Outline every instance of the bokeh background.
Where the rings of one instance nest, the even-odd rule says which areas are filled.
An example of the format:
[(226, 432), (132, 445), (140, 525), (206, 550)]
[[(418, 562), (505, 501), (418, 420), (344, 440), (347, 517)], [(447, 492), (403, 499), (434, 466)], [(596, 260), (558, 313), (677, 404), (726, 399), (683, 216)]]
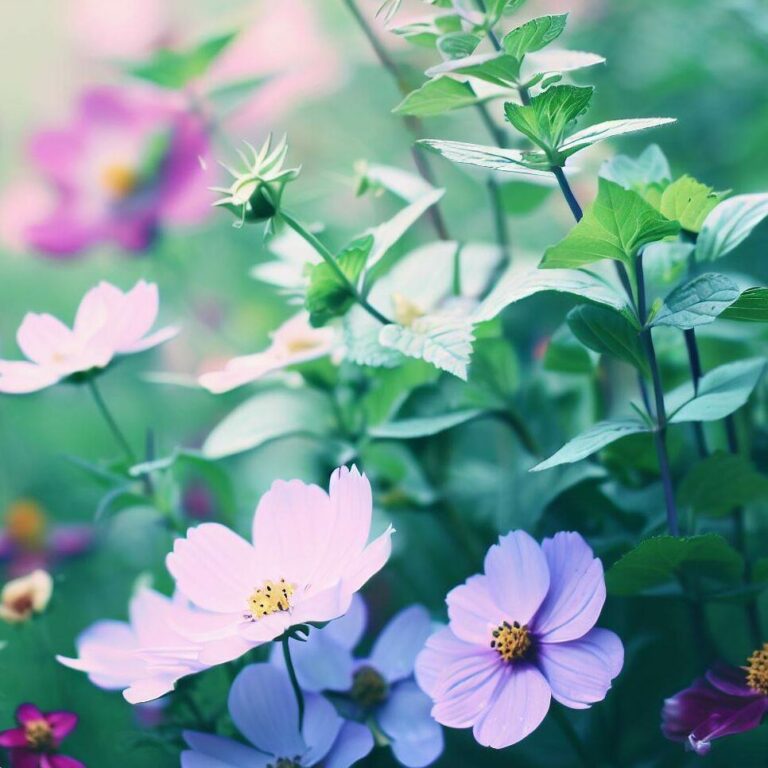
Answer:
[[(267, 254), (257, 229), (233, 229), (231, 218), (214, 214), (193, 227), (167, 231), (148, 252), (133, 256), (105, 246), (73, 259), (47, 258), (26, 248), (18, 229), (30, 207), (46, 204), (35, 196), (35, 174), (25, 154), (28, 137), (40, 127), (66, 122), (83, 87), (126, 81), (125, 63), (144, 60), (159, 46), (183, 45), (218, 31), (241, 29), (239, 37), (206, 76), (213, 82), (253, 76), (264, 82), (221, 119), (211, 156), (231, 159), (234, 144), (243, 137), (258, 145), (270, 132), (289, 135), (291, 159), (303, 165), (302, 183), (288, 193), (289, 204), (306, 220), (326, 222), (328, 240), (336, 244), (395, 211), (386, 199), (355, 197), (355, 162), (362, 159), (409, 167), (409, 135), (391, 110), (401, 97), (338, 0), (66, 0), (27, 0), (0, 4), (0, 357), (16, 357), (15, 330), (26, 311), (48, 311), (69, 322), (81, 295), (100, 278), (126, 288), (142, 277), (160, 284), (162, 320), (183, 324), (183, 334), (160, 350), (125, 363), (103, 381), (103, 391), (133, 444), (140, 447), (149, 424), (160, 456), (179, 444), (193, 448), (245, 395), (237, 392), (220, 398), (181, 383), (219, 359), (261, 348), (273, 327), (292, 312), (274, 292), (248, 276)], [(115, 454), (114, 445), (92, 402), (77, 388), (63, 386), (28, 397), (0, 397), (0, 521), (22, 503), (34, 504), (50, 525), (75, 522), (93, 525), (97, 544), (89, 555), (56, 566), (56, 597), (48, 617), (30, 627), (0, 629), (0, 728), (10, 727), (13, 710), (23, 700), (78, 712), (82, 721), (67, 747), (90, 766), (169, 766), (179, 764), (175, 753), (142, 725), (152, 712), (135, 713), (118, 695), (107, 694), (53, 661), (53, 653), (71, 653), (74, 636), (96, 618), (122, 618), (135, 578), (150, 573), (161, 588), (168, 586), (161, 562), (170, 540), (159, 511), (104, 503), (105, 485), (80, 460), (94, 464)], [(680, 122), (655, 136), (678, 173), (687, 172), (716, 188), (748, 192), (768, 189), (768, 99), (768, 6), (761, 0), (528, 0), (525, 14), (572, 10), (567, 45), (603, 54), (608, 62), (581, 77), (596, 85), (593, 120), (669, 114)], [(610, 765), (691, 765), (695, 759), (662, 740), (657, 726), (661, 699), (685, 685), (697, 671), (693, 660), (698, 637), (676, 623), (682, 607), (672, 602), (636, 600), (632, 640), (622, 633), (636, 658), (588, 726), (603, 733)], [(192, 517), (222, 516), (244, 529), (258, 497), (275, 477), (324, 478), (329, 460), (316, 443), (297, 438), (265, 446), (214, 467), (186, 468), (175, 477), (166, 503), (180, 505)], [(403, 534), (392, 567), (369, 590), (382, 619), (414, 598), (438, 606), (439, 596), (471, 572), (469, 563), (450, 555), (450, 542), (421, 538), (417, 512), (399, 509)], [(507, 530), (544, 504), (544, 490), (502, 476), (468, 427), (453, 448), (468, 457), (463, 470), (443, 480), (455, 490), (456, 503), (479, 509), (484, 517), (473, 523), (484, 531)], [(561, 200), (543, 190), (510, 188), (507, 197), (514, 248), (535, 254), (569, 228), (569, 215)], [(438, 182), (448, 188), (444, 208), (453, 228), (479, 240), (491, 238), (483, 180), (437, 161)], [(566, 765), (565, 758), (548, 749), (552, 726), (547, 725), (508, 755), (485, 755), (467, 740), (457, 740), (437, 765)], [(561, 323), (567, 301), (535, 299), (504, 318), (526, 366), (538, 344)], [(425, 123), (428, 136), (486, 142), (475, 115), (458, 112)], [(751, 734), (717, 748), (711, 765), (752, 765), (761, 734)], [(431, 53), (406, 46), (375, 22), (381, 36), (419, 84)], [(766, 226), (761, 228), (742, 252), (744, 267), (764, 281), (768, 278)], [(551, 519), (567, 525), (571, 509), (587, 510), (596, 501), (593, 489), (581, 487), (561, 500)], [(582, 200), (591, 196), (596, 167), (615, 147), (591, 153), (575, 186)], [(642, 137), (621, 142), (620, 150), (635, 154), (647, 143)], [(426, 223), (414, 229), (403, 247), (427, 240)], [(216, 183), (215, 164), (200, 170), (200, 185)], [(414, 0), (405, 4), (401, 18), (426, 11)], [(659, 633), (665, 635), (669, 658), (653, 650)], [(579, 412), (575, 401), (560, 403), (576, 424)], [(168, 374), (163, 385), (148, 379), (151, 372)], [(373, 18), (376, 0), (359, 0)], [(705, 356), (717, 348), (715, 339), (705, 341)], [(572, 425), (560, 423), (553, 432), (572, 433)]]

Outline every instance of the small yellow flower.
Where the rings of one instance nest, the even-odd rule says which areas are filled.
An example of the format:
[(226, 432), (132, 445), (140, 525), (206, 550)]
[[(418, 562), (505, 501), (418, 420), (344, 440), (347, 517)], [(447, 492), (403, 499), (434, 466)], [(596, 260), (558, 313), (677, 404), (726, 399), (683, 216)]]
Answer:
[(13, 580), (6, 583), (0, 595), (0, 618), (8, 623), (19, 623), (28, 621), (35, 613), (42, 613), (49, 603), (53, 589), (53, 580), (49, 573), (40, 568), (27, 575)]

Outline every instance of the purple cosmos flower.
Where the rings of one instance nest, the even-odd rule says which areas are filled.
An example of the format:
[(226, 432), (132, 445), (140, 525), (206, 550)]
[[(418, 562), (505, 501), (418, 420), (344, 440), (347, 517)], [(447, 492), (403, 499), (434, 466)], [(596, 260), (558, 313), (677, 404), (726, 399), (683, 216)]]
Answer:
[(0, 732), (0, 747), (8, 748), (11, 768), (86, 768), (83, 763), (71, 757), (58, 753), (59, 746), (64, 738), (77, 726), (78, 716), (72, 712), (60, 711), (44, 713), (33, 704), (23, 703), (16, 709), (16, 717), (19, 727)]
[(503, 537), (486, 554), (483, 574), (473, 576), (447, 595), (449, 626), (431, 636), (416, 663), (416, 676), (420, 685), (433, 699), (432, 717), (444, 725), (456, 728), (471, 728), (479, 744), (502, 749), (523, 739), (540, 725), (549, 710), (551, 696), (565, 706), (581, 709), (602, 700), (623, 665), (623, 645), (615, 633), (594, 627), (603, 605), (606, 592), (602, 565), (579, 533), (560, 532), (540, 545), (524, 531), (514, 531)]
[[(350, 720), (371, 723), (379, 735), (387, 739), (396, 759), (407, 768), (418, 768), (429, 765), (439, 757), (443, 749), (443, 731), (430, 715), (431, 701), (416, 685), (413, 675), (415, 660), (431, 632), (432, 624), (428, 613), (422, 606), (414, 605), (398, 613), (381, 632), (368, 658), (355, 659), (353, 650), (363, 635), (367, 621), (367, 611), (363, 600), (358, 594), (345, 616), (310, 634), (306, 642), (290, 641), (291, 654), (299, 683), (304, 690), (315, 692), (331, 691), (342, 695), (335, 697), (339, 711)], [(281, 648), (273, 649), (273, 664), (284, 666)]]
[(58, 196), (52, 209), (30, 214), (23, 234), (28, 245), (49, 255), (66, 256), (77, 254), (100, 243), (112, 243), (129, 250), (143, 250), (151, 243), (160, 227), (167, 224), (189, 224), (202, 219), (211, 201), (211, 194), (206, 191), (199, 160), (208, 150), (208, 135), (202, 119), (187, 110), (177, 95), (138, 85), (127, 88), (99, 87), (90, 89), (81, 97), (76, 115), (68, 127), (41, 131), (33, 137), (29, 149), (31, 160)]
[(329, 702), (317, 694), (306, 695), (303, 727), (299, 729), (299, 709), (287, 673), (269, 664), (255, 664), (243, 669), (232, 684), (228, 701), (229, 712), (237, 728), (256, 749), (241, 742), (218, 736), (189, 731), (183, 734), (189, 748), (181, 754), (181, 768), (267, 768), (274, 765), (283, 768), (308, 768), (322, 763), (323, 768), (347, 768), (367, 755), (373, 747), (373, 739), (367, 727), (356, 723), (344, 722)]
[(746, 668), (741, 668), (720, 664), (706, 673), (705, 677), (697, 679), (690, 687), (665, 700), (662, 715), (662, 731), (669, 740), (683, 742), (698, 755), (706, 755), (711, 749), (711, 740), (747, 731), (759, 726), (768, 710), (768, 643), (749, 657)]

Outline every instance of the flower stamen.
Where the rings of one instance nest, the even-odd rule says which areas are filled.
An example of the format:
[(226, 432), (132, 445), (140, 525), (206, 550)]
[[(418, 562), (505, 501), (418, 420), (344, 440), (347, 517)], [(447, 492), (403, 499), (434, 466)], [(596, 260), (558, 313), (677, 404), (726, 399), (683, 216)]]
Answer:
[(531, 647), (532, 641), (527, 626), (522, 626), (516, 621), (511, 624), (505, 621), (492, 632), (493, 638), (490, 643), (490, 647), (498, 652), (504, 662), (509, 662), (523, 657)]
[(52, 729), (46, 720), (42, 719), (35, 719), (27, 722), (24, 726), (24, 730), (26, 741), (30, 748), (39, 751), (44, 751), (51, 750), (55, 746)]
[(751, 689), (768, 696), (768, 643), (764, 643), (762, 649), (757, 650), (748, 658), (746, 668), (747, 676), (746, 680), (747, 684)]
[(296, 585), (289, 583), (282, 577), (278, 582), (267, 580), (262, 587), (256, 588), (248, 599), (249, 612), (246, 617), (255, 620), (274, 613), (291, 610), (290, 597), (294, 594)]

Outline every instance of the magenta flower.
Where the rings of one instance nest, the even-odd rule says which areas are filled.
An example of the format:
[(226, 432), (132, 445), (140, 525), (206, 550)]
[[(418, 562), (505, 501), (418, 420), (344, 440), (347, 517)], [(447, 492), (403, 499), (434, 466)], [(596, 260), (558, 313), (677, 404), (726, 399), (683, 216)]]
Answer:
[(159, 303), (157, 285), (140, 280), (131, 290), (125, 292), (104, 281), (88, 291), (80, 303), (72, 329), (50, 314), (27, 313), (17, 333), (17, 344), (28, 361), (10, 361), (0, 359), (0, 392), (18, 394), (38, 391), (77, 374), (85, 374), (104, 368), (116, 357), (145, 351), (175, 336), (179, 329), (172, 325), (150, 333), (158, 315)]
[(688, 688), (665, 700), (662, 712), (662, 732), (668, 739), (685, 743), (687, 747), (699, 755), (705, 755), (710, 751), (712, 740), (754, 729), (760, 725), (768, 710), (768, 643), (763, 648), (754, 652), (743, 669), (727, 665), (719, 665), (707, 672), (704, 678), (699, 678)]
[(208, 134), (203, 120), (185, 108), (180, 96), (143, 86), (92, 88), (81, 97), (76, 115), (70, 125), (62, 129), (44, 130), (34, 136), (29, 146), (30, 159), (57, 194), (57, 202), (51, 212), (44, 212), (27, 222), (25, 238), (29, 246), (50, 255), (65, 256), (77, 254), (101, 243), (111, 243), (125, 249), (135, 251), (147, 248), (164, 225), (197, 223), (204, 215), (211, 201), (199, 162), (208, 149)]
[(72, 712), (60, 711), (44, 713), (33, 704), (23, 703), (16, 709), (16, 717), (19, 727), (0, 732), (0, 746), (9, 750), (10, 768), (86, 768), (82, 762), (58, 752), (61, 742), (77, 726), (78, 716)]
[(432, 635), (416, 662), (416, 680), (433, 701), (432, 716), (443, 725), (456, 728), (472, 727), (476, 740), (485, 747), (502, 748), (515, 744), (536, 729), (548, 712), (552, 697), (565, 706), (580, 709), (602, 700), (623, 666), (623, 645), (615, 633), (595, 627), (606, 596), (603, 567), (579, 533), (560, 532), (540, 545), (525, 532), (516, 530), (503, 537), (486, 553), (484, 573), (472, 577), (447, 595), (449, 626)]
[(237, 728), (255, 748), (229, 738), (192, 731), (184, 731), (184, 738), (189, 748), (181, 754), (181, 768), (308, 768), (321, 765), (325, 768), (347, 768), (366, 756), (373, 747), (373, 738), (367, 728), (361, 724), (344, 722), (327, 700), (316, 694), (306, 695), (303, 727), (299, 728), (299, 709), (287, 673), (268, 664), (256, 664), (244, 668), (233, 681), (228, 700), (229, 712)]
[[(223, 525), (207, 522), (189, 530), (186, 537), (177, 539), (166, 563), (179, 589), (199, 611), (177, 622), (178, 629), (192, 638), (201, 640), (228, 639), (238, 647), (243, 640), (255, 645), (277, 639), (292, 626), (304, 623), (329, 621), (345, 614), (356, 591), (386, 563), (391, 551), (392, 526), (368, 545), (372, 516), (371, 484), (356, 468), (341, 467), (331, 475), (329, 493), (296, 480), (275, 482), (259, 503), (253, 520), (252, 545)], [(220, 661), (204, 652), (200, 658), (212, 664)]]

